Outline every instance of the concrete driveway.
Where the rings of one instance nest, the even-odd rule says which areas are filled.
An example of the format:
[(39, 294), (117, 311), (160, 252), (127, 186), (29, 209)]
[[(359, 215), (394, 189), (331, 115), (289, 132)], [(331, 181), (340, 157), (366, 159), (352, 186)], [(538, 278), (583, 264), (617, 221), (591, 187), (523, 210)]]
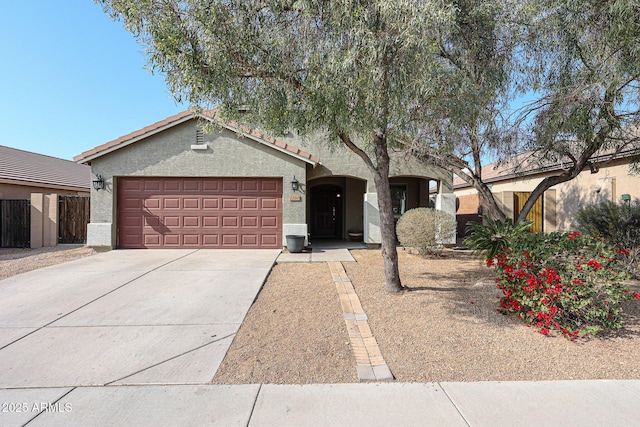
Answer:
[(37, 270), (0, 281), (0, 389), (68, 387), (103, 385), (163, 384), (205, 384), (213, 378), (237, 331), (280, 251), (271, 250), (116, 250), (59, 265)]

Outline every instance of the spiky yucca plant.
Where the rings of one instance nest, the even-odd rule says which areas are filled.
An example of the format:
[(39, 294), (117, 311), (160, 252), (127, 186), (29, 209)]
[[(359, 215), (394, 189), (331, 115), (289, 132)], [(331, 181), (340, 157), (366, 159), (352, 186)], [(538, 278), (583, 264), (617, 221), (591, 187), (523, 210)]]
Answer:
[(517, 240), (523, 240), (529, 235), (528, 230), (534, 223), (531, 221), (525, 221), (519, 224), (513, 225), (510, 219), (504, 221), (498, 220), (493, 220), (483, 215), (484, 224), (474, 223), (469, 223), (467, 227), (467, 234), (470, 234), (465, 240), (465, 244), (478, 253), (479, 253), (486, 259), (494, 258), (497, 254), (513, 246)]

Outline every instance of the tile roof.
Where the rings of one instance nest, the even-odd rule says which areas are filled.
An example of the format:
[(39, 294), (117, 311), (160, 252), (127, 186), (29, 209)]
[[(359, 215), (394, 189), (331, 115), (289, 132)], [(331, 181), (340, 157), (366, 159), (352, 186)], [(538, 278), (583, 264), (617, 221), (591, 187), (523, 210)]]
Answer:
[(49, 187), (72, 187), (82, 190), (90, 190), (91, 176), (90, 168), (84, 165), (80, 165), (71, 161), (25, 151), (0, 145), (0, 181), (5, 180), (22, 182), (26, 185), (40, 186), (39, 184)]
[[(82, 153), (73, 159), (78, 163), (86, 163), (90, 164), (91, 160), (135, 142), (140, 139), (150, 136), (167, 128), (184, 122), (190, 120), (199, 116), (211, 121), (217, 121), (215, 114), (216, 110), (210, 110), (198, 115), (189, 110), (187, 110), (133, 132), (101, 145)], [(315, 165), (320, 161), (319, 157), (315, 156), (292, 145), (267, 135), (259, 131), (239, 124), (235, 122), (218, 122), (224, 127), (235, 132), (243, 134), (259, 142), (285, 153), (300, 157), (309, 162)]]
[[(489, 183), (519, 178), (524, 179), (524, 177), (563, 170), (565, 166), (572, 162), (567, 158), (561, 159), (555, 162), (538, 159), (539, 152), (530, 151), (505, 160), (501, 162), (494, 162), (482, 167), (482, 178), (485, 183)], [(631, 148), (619, 152), (612, 150), (599, 150), (595, 155), (590, 158), (590, 162), (594, 164), (605, 163), (614, 159), (632, 158), (639, 154), (639, 149)], [(454, 189), (460, 189), (472, 187), (459, 177), (455, 177), (453, 184)]]

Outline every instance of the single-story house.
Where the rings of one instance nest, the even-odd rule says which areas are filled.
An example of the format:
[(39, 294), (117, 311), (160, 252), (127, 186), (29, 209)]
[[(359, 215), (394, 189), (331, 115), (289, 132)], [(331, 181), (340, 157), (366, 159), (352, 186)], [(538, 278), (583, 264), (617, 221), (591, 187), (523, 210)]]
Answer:
[[(91, 171), (88, 166), (62, 159), (34, 153), (0, 145), (0, 247), (31, 247), (54, 246), (61, 242), (79, 242), (84, 240), (84, 226), (86, 222), (75, 213), (66, 209), (71, 205), (85, 209), (80, 213), (88, 211), (91, 180)], [(63, 197), (63, 209), (58, 208)]]
[[(640, 197), (640, 177), (632, 173), (630, 166), (638, 154), (638, 149), (615, 153), (601, 153), (593, 156), (588, 166), (574, 179), (548, 189), (536, 203), (526, 219), (534, 221), (532, 232), (551, 232), (555, 231), (566, 232), (575, 230), (574, 217), (579, 208), (585, 205), (608, 200), (618, 203)], [(532, 159), (532, 153), (526, 153), (502, 164), (493, 163), (483, 167), (483, 180), (487, 183), (508, 218), (516, 219), (531, 193), (545, 177), (558, 174), (567, 166), (561, 161), (541, 167)], [(476, 190), (456, 176), (454, 180), (454, 191), (456, 198), (456, 211), (458, 223), (458, 237), (462, 237), (466, 223), (470, 221), (481, 222), (481, 208)]]
[[(88, 245), (118, 248), (281, 248), (286, 245), (286, 235), (308, 236), (312, 239), (335, 239), (362, 238), (366, 244), (379, 244), (381, 240), (377, 196), (372, 175), (361, 159), (345, 147), (328, 145), (321, 134), (304, 138), (290, 134), (278, 139), (236, 123), (220, 123), (213, 112), (198, 114), (185, 111), (76, 156), (74, 161), (91, 166), (92, 180), (101, 184), (92, 193), (91, 219), (88, 230)], [(394, 210), (398, 217), (409, 208), (430, 205), (429, 185), (437, 182), (438, 192), (431, 200), (433, 206), (454, 215), (455, 201), (452, 191), (452, 175), (440, 168), (426, 166), (397, 154), (392, 156), (391, 169)], [(202, 119), (216, 123), (215, 132), (203, 132)]]
[(62, 159), (25, 151), (0, 145), (0, 199), (30, 199), (32, 193), (71, 195), (89, 195), (91, 182), (90, 168), (85, 165)]

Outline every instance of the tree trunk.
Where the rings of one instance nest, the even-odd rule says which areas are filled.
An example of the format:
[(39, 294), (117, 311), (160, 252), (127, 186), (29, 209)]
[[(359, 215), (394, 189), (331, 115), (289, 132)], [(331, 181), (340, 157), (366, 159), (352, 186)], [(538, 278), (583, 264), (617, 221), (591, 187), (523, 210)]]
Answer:
[(398, 257), (396, 245), (396, 241), (395, 224), (392, 205), (388, 171), (389, 167), (389, 160), (387, 155), (386, 160), (378, 159), (378, 169), (373, 177), (378, 195), (379, 212), (381, 228), (381, 234), (382, 240), (381, 244), (386, 283), (386, 290), (390, 292), (399, 292), (403, 290), (399, 274)]
[(339, 131), (336, 133), (346, 146), (361, 158), (374, 177), (374, 182), (378, 196), (379, 214), (382, 240), (381, 244), (385, 275), (386, 290), (390, 292), (399, 292), (403, 290), (399, 273), (396, 243), (395, 225), (392, 206), (389, 178), (389, 159), (386, 136), (377, 134), (373, 135), (373, 145), (375, 153), (376, 164), (374, 164), (368, 154), (360, 148), (349, 138), (345, 132)]
[(480, 204), (482, 208), (482, 214), (487, 217), (494, 220), (499, 220), (503, 221), (507, 218), (503, 211), (499, 206), (493, 194), (489, 188), (482, 182), (478, 182), (474, 186), (478, 193), (479, 199)]

